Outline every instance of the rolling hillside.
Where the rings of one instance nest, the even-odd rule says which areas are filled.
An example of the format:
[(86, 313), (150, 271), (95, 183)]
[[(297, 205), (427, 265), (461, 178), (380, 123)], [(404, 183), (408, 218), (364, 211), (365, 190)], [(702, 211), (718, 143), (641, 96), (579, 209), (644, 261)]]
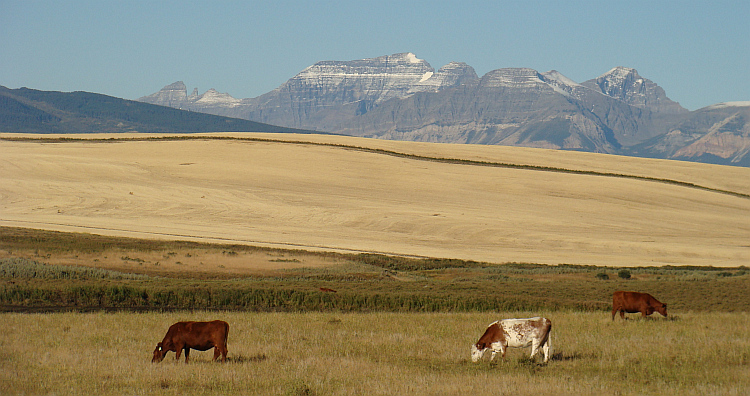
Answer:
[(308, 133), (308, 131), (274, 126), (251, 121), (175, 109), (86, 92), (74, 92), (70, 93), (34, 90), (26, 88), (10, 89), (0, 86), (0, 132), (35, 133), (71, 133), (178, 132), (254, 131), (285, 133)]
[(44, 139), (18, 140), (23, 135), (3, 135), (0, 144), (0, 226), (9, 226), (164, 239), (179, 239), (292, 248), (468, 259), (491, 262), (520, 262), (626, 266), (677, 265), (740, 266), (750, 263), (750, 169), (682, 162), (527, 148), (400, 142), (337, 136), (270, 134), (225, 134), (158, 137), (151, 135), (62, 135), (66, 140)]

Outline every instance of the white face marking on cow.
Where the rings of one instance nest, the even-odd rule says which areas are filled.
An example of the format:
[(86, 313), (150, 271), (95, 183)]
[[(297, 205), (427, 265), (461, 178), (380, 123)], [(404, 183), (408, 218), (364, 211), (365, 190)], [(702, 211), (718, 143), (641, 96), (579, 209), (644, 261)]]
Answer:
[(475, 344), (471, 344), (471, 356), (472, 362), (476, 362), (480, 360), (483, 356), (487, 348), (480, 350), (479, 350)]

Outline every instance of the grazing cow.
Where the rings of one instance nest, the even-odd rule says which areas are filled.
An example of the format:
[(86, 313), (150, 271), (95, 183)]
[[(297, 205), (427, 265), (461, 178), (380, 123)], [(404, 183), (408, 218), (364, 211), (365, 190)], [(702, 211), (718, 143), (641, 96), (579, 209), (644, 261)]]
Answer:
[(531, 355), (532, 359), (537, 353), (541, 346), (544, 354), (544, 362), (548, 362), (551, 351), (551, 323), (550, 319), (539, 317), (524, 319), (507, 319), (494, 322), (489, 325), (484, 333), (476, 343), (471, 346), (471, 357), (473, 362), (477, 362), (489, 348), (493, 351), (490, 360), (494, 359), (496, 354), (500, 352), (503, 359), (505, 358), (506, 349), (509, 347), (517, 348), (532, 347)]
[(336, 290), (324, 287), (320, 287), (319, 290), (322, 292), (336, 293), (337, 292)]
[(179, 360), (183, 349), (185, 353), (185, 362), (188, 363), (190, 349), (205, 351), (214, 347), (214, 361), (222, 354), (222, 361), (226, 361), (227, 353), (227, 341), (229, 329), (228, 323), (218, 320), (209, 322), (179, 322), (172, 325), (168, 330), (162, 342), (158, 343), (153, 353), (153, 357), (152, 362), (157, 363), (163, 360), (167, 352), (172, 351), (176, 353), (176, 360)]
[(619, 311), (621, 319), (625, 319), (624, 312), (631, 313), (641, 312), (643, 318), (650, 315), (654, 312), (658, 312), (665, 317), (667, 317), (667, 304), (661, 303), (648, 293), (644, 293), (623, 291), (615, 291), (613, 295), (612, 320), (614, 321), (616, 313)]

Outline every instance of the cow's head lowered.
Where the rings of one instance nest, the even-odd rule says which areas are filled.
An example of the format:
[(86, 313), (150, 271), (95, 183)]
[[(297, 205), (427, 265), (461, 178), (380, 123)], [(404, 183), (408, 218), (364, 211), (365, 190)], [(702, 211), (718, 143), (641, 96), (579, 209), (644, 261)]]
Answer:
[(504, 341), (504, 335), (502, 330), (497, 322), (491, 324), (477, 342), (471, 345), (471, 358), (473, 362), (479, 361), (484, 355), (487, 350), (491, 348), (492, 342)]
[(472, 344), (471, 347), (471, 358), (472, 362), (476, 362), (480, 360), (484, 355), (486, 351), (488, 348), (482, 343), (478, 343), (476, 344)]
[(654, 308), (655, 311), (659, 313), (665, 317), (667, 317), (667, 304), (663, 303), (659, 303), (661, 304), (656, 304), (656, 306)]
[(164, 348), (162, 342), (159, 342), (156, 347), (153, 353), (152, 363), (157, 363), (161, 362), (164, 358), (166, 354), (167, 350), (165, 349)]

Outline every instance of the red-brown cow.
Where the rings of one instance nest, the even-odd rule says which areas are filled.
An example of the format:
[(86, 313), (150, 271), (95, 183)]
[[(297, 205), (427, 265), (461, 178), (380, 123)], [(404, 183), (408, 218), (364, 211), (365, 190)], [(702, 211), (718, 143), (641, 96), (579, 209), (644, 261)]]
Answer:
[(183, 349), (185, 353), (185, 362), (188, 363), (190, 349), (205, 351), (214, 347), (214, 361), (222, 354), (222, 361), (226, 361), (227, 353), (227, 341), (229, 329), (228, 323), (218, 320), (209, 322), (179, 322), (172, 325), (168, 330), (162, 342), (158, 343), (153, 353), (153, 357), (152, 362), (158, 363), (163, 360), (167, 352), (172, 351), (176, 353), (176, 360), (179, 360)]
[(619, 310), (621, 319), (625, 319), (624, 312), (633, 313), (640, 312), (644, 318), (650, 315), (656, 311), (665, 317), (667, 316), (667, 304), (662, 303), (649, 294), (645, 293), (622, 291), (617, 291), (613, 293), (612, 321)]

